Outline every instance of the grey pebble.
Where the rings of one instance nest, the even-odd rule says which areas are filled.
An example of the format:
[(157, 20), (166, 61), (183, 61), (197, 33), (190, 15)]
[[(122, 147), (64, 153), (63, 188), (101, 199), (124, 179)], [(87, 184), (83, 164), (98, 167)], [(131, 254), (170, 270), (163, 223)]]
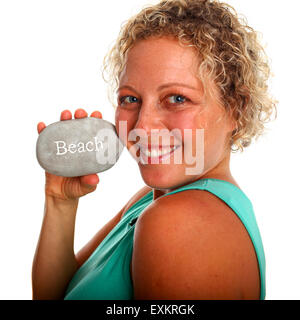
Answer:
[(86, 118), (58, 121), (47, 126), (39, 135), (36, 145), (36, 155), (40, 166), (48, 172), (58, 176), (71, 177), (79, 176), (101, 172), (108, 170), (117, 162), (124, 147), (117, 134), (115, 126), (108, 121), (102, 119), (91, 117)]

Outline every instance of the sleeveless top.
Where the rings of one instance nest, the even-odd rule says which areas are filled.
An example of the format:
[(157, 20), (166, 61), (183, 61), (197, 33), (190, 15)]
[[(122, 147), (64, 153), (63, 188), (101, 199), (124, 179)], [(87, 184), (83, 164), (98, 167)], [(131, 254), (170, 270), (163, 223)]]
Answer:
[[(133, 300), (133, 285), (130, 270), (130, 265), (132, 257), (135, 221), (147, 206), (151, 204), (153, 200), (153, 190), (152, 190), (129, 208), (120, 220), (85, 262), (77, 271), (71, 280), (66, 291), (65, 300)], [(182, 191), (192, 189), (206, 190), (215, 195), (226, 203), (238, 216), (248, 232), (253, 244), (256, 253), (260, 274), (260, 300), (265, 299), (265, 258), (263, 246), (252, 205), (250, 201), (241, 189), (234, 185), (226, 181), (217, 179), (208, 178), (198, 180), (190, 184), (178, 188), (161, 196), (165, 196)]]

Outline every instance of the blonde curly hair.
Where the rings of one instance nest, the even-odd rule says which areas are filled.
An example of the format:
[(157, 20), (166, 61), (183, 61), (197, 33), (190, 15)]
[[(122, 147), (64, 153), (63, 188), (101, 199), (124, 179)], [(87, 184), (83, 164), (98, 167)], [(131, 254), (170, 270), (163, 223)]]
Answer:
[[(251, 144), (252, 139), (257, 138), (264, 133), (266, 123), (270, 121), (273, 114), (277, 117), (276, 101), (268, 94), (268, 80), (270, 76), (270, 69), (267, 57), (263, 48), (258, 39), (258, 34), (247, 24), (246, 19), (239, 17), (234, 8), (217, 0), (162, 0), (158, 4), (146, 6), (138, 13), (123, 23), (118, 37), (114, 45), (105, 56), (103, 61), (102, 72), (103, 79), (109, 84), (108, 98), (116, 109), (113, 97), (119, 85), (119, 77), (124, 68), (128, 51), (137, 41), (153, 37), (172, 36), (178, 39), (180, 44), (195, 47), (199, 56), (199, 77), (203, 83), (206, 76), (210, 77), (219, 89), (221, 94), (222, 104), (227, 112), (233, 116), (237, 125), (231, 136), (230, 146), (232, 152), (242, 151)], [(106, 72), (109, 78), (104, 77)]]

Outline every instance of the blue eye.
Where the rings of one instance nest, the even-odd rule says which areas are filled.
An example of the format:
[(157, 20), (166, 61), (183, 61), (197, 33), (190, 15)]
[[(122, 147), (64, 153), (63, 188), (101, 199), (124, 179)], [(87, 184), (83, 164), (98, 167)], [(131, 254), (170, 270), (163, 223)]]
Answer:
[(172, 100), (175, 101), (170, 103), (177, 103), (181, 104), (185, 102), (186, 100), (186, 98), (184, 96), (180, 95), (173, 95), (168, 97), (171, 98), (175, 97), (176, 98)]
[[(172, 104), (183, 104), (187, 101), (190, 100), (185, 97), (185, 96), (173, 93), (166, 98), (171, 98), (172, 100), (170, 101), (169, 99), (169, 103)], [(125, 104), (129, 104), (136, 103), (139, 101), (136, 97), (128, 95), (129, 96), (124, 96), (119, 98), (119, 101), (120, 105)]]
[[(136, 97), (132, 96), (123, 96), (125, 97), (121, 97), (119, 100), (120, 104), (125, 103), (123, 102), (130, 103), (134, 103), (138, 101), (138, 99)], [(125, 101), (128, 97), (129, 98), (129, 102), (127, 99), (127, 102)], [(131, 99), (132, 97), (132, 101)]]

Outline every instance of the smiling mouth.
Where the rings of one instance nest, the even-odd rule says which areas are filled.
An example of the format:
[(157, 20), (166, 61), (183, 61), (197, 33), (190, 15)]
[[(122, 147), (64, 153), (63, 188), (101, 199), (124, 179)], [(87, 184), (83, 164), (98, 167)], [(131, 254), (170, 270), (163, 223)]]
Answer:
[(139, 146), (140, 156), (141, 161), (143, 164), (150, 163), (156, 163), (166, 159), (170, 157), (174, 152), (174, 151), (180, 147), (180, 145), (176, 145), (178, 146), (159, 148), (152, 148), (150, 149)]

